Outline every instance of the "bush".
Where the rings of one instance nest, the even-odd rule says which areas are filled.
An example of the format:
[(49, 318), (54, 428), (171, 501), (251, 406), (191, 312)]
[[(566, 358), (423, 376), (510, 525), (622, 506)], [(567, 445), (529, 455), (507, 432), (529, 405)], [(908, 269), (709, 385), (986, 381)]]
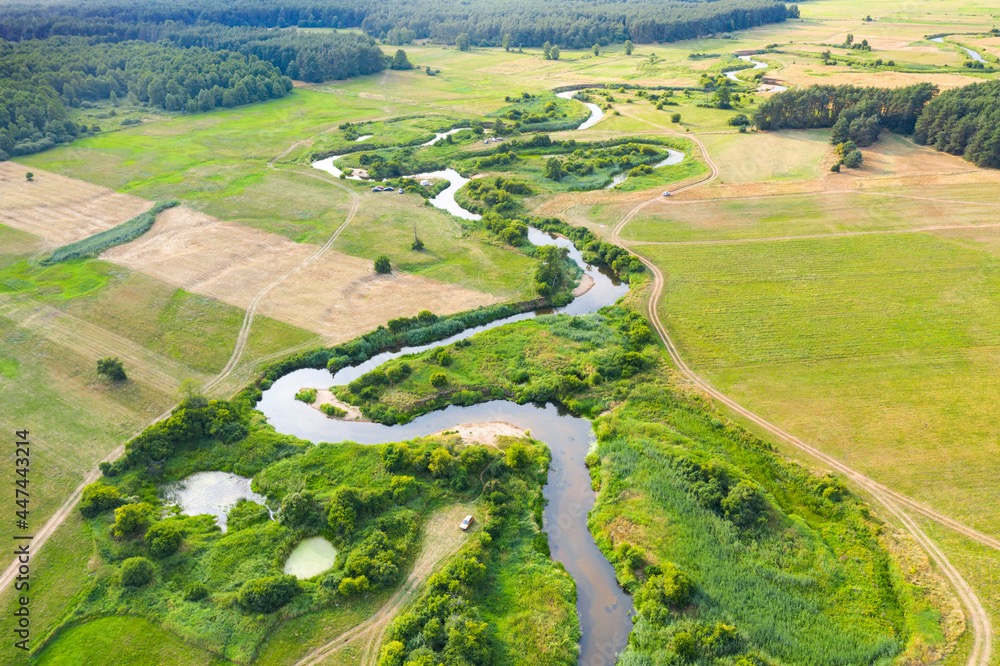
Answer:
[(51, 255), (42, 261), (43, 265), (47, 265), (79, 258), (97, 256), (109, 248), (131, 242), (149, 230), (155, 222), (157, 215), (164, 210), (179, 205), (177, 201), (158, 202), (149, 210), (126, 221), (114, 227), (56, 249)]
[(140, 587), (146, 584), (152, 580), (154, 572), (153, 564), (146, 557), (133, 557), (124, 560), (119, 571), (120, 581), (123, 586), (130, 587)]
[(227, 518), (227, 526), (230, 533), (242, 530), (257, 524), (260, 524), (268, 521), (270, 517), (267, 507), (247, 499), (240, 499), (236, 504), (229, 512)]
[(679, 113), (673, 113), (671, 116), (671, 122), (676, 123), (680, 123), (681, 121), (681, 114)]
[(277, 518), (282, 524), (293, 528), (301, 528), (318, 527), (322, 521), (322, 509), (318, 501), (308, 492), (294, 492), (284, 496)]
[(352, 578), (347, 576), (341, 580), (337, 591), (342, 595), (350, 597), (355, 596), (369, 589), (370, 585), (369, 581), (366, 576), (363, 575)]
[(858, 150), (854, 150), (849, 152), (844, 156), (843, 161), (844, 166), (851, 168), (858, 168), (862, 165), (863, 159), (862, 153)]
[(331, 404), (320, 404), (320, 410), (329, 417), (334, 418), (344, 418), (348, 413), (343, 409)]
[(309, 404), (313, 404), (317, 397), (317, 390), (313, 388), (303, 388), (294, 395), (295, 399)]
[(97, 373), (106, 377), (114, 381), (124, 381), (127, 377), (123, 364), (118, 358), (108, 357), (97, 360)]
[(689, 604), (694, 590), (694, 584), (688, 577), (671, 565), (667, 565), (663, 573), (651, 575), (637, 592), (635, 596), (635, 608), (646, 617), (649, 621), (657, 624), (667, 622), (670, 611), (680, 611)]
[(207, 586), (199, 582), (194, 582), (187, 587), (184, 593), (184, 599), (191, 602), (199, 601), (207, 597), (209, 593)]
[(299, 590), (298, 580), (293, 575), (278, 575), (248, 580), (240, 589), (238, 595), (238, 603), (246, 610), (261, 613), (270, 613), (277, 610), (289, 602)]
[(433, 387), (438, 388), (445, 386), (448, 382), (447, 377), (445, 374), (439, 372), (431, 375), (430, 382)]
[(151, 555), (158, 558), (170, 556), (178, 550), (183, 540), (184, 530), (174, 522), (166, 521), (154, 523), (147, 531), (145, 535), (145, 542)]
[(750, 125), (750, 121), (748, 117), (744, 114), (739, 114), (734, 116), (727, 121), (730, 126), (740, 127), (744, 127)]
[(379, 255), (374, 261), (374, 270), (380, 274), (387, 274), (391, 273), (391, 264), (389, 258), (385, 255)]
[(721, 507), (726, 518), (730, 520), (733, 524), (742, 529), (751, 529), (765, 523), (767, 519), (767, 502), (763, 495), (756, 485), (746, 481), (741, 481), (729, 491), (727, 495), (721, 502)]
[(84, 488), (79, 506), (80, 513), (87, 518), (92, 517), (104, 511), (119, 507), (124, 501), (117, 488), (103, 484), (95, 481)]
[(135, 504), (126, 504), (117, 508), (115, 512), (115, 521), (111, 528), (112, 535), (119, 538), (131, 536), (138, 532), (143, 531), (149, 526), (153, 510), (152, 506), (147, 503), (137, 503)]

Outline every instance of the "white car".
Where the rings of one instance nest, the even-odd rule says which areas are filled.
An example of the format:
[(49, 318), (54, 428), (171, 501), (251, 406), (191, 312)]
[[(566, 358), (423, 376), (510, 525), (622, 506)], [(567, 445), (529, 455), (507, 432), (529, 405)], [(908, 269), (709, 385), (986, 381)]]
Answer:
[(473, 522), (475, 518), (471, 514), (466, 516), (463, 520), (460, 525), (460, 530), (467, 531)]
[(671, 196), (671, 192), (669, 191), (664, 191), (662, 194), (663, 197), (667, 197)]

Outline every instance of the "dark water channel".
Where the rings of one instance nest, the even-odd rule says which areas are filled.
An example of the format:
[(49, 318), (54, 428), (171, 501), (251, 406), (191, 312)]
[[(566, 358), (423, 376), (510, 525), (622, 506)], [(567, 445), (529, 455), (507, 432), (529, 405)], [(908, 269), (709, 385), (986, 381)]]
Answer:
[(277, 379), (256, 406), (278, 431), (316, 442), (353, 441), (367, 445), (394, 442), (431, 434), (464, 424), (497, 421), (509, 423), (529, 431), (533, 437), (546, 443), (552, 451), (552, 462), (544, 494), (548, 502), (542, 518), (553, 558), (563, 564), (576, 583), (578, 613), (582, 632), (579, 665), (598, 666), (615, 663), (616, 655), (626, 646), (631, 627), (632, 600), (617, 584), (614, 569), (595, 544), (586, 522), (595, 499), (584, 457), (596, 441), (590, 422), (563, 412), (553, 406), (520, 405), (506, 401), (493, 401), (467, 407), (452, 406), (420, 417), (407, 424), (388, 426), (382, 424), (331, 419), (293, 397), (303, 387), (326, 388), (347, 383), (391, 359), (461, 340), (481, 331), (552, 312), (573, 315), (587, 314), (614, 302), (629, 289), (609, 273), (584, 263), (581, 253), (566, 239), (531, 228), (528, 240), (537, 245), (552, 244), (567, 248), (572, 258), (594, 283), (594, 287), (567, 305), (553, 310), (524, 313), (467, 330), (435, 343), (381, 354), (364, 363), (331, 374), (328, 370), (302, 369)]

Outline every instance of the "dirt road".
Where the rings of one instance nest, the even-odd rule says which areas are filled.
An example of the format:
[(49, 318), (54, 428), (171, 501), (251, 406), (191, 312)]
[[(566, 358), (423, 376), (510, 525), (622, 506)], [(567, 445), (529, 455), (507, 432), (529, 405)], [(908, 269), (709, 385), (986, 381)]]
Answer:
[(464, 516), (472, 512), (471, 505), (456, 505), (437, 512), (428, 521), (425, 527), (421, 550), (407, 579), (386, 603), (367, 620), (342, 633), (310, 652), (298, 661), (294, 666), (311, 666), (323, 664), (340, 650), (360, 640), (364, 641), (358, 663), (367, 666), (376, 664), (380, 647), (392, 619), (413, 599), (416, 592), (442, 561), (457, 551), (469, 534), (460, 530), (458, 526)]
[[(738, 403), (714, 387), (684, 362), (659, 315), (659, 303), (665, 287), (665, 277), (657, 265), (634, 250), (630, 250), (642, 261), (654, 278), (647, 307), (648, 317), (653, 324), (675, 366), (696, 387), (731, 410), (785, 442), (809, 454), (830, 468), (844, 475), (866, 491), (907, 529), (949, 581), (966, 609), (973, 643), (967, 662), (968, 666), (988, 666), (992, 652), (992, 628), (990, 620), (978, 597), (947, 557), (902, 508), (909, 508), (982, 544), (1000, 550), (1000, 541), (966, 526), (882, 485), (771, 423)], [(639, 211), (656, 202), (665, 200), (658, 196), (636, 205), (615, 227), (610, 240), (623, 247), (629, 248), (629, 243), (621, 238), (621, 232)], [(674, 194), (706, 184), (717, 176), (718, 170), (709, 157), (704, 146), (696, 137), (684, 135), (698, 144), (711, 170), (711, 175), (698, 182), (676, 190)]]

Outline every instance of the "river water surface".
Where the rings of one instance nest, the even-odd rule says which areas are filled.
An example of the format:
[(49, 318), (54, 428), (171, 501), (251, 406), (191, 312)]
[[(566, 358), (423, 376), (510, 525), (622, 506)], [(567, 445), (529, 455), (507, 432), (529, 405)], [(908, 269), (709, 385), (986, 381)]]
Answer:
[[(388, 443), (436, 433), (464, 424), (497, 421), (507, 422), (529, 431), (533, 437), (546, 443), (552, 452), (552, 463), (544, 492), (547, 502), (542, 521), (554, 560), (562, 563), (577, 585), (577, 608), (582, 632), (579, 663), (588, 666), (601, 666), (614, 663), (617, 654), (626, 646), (631, 628), (632, 599), (617, 585), (614, 569), (595, 544), (586, 522), (595, 499), (584, 458), (596, 441), (590, 422), (561, 411), (552, 405), (521, 405), (506, 401), (493, 401), (467, 407), (453, 406), (418, 417), (408, 424), (389, 426), (375, 423), (333, 420), (293, 397), (303, 387), (326, 388), (345, 384), (393, 358), (452, 343), (483, 331), (551, 312), (574, 315), (587, 314), (614, 302), (629, 289), (607, 271), (588, 265), (570, 240), (529, 228), (529, 241), (537, 245), (555, 245), (566, 248), (571, 259), (593, 280), (593, 287), (564, 307), (516, 315), (466, 330), (439, 342), (382, 353), (361, 364), (339, 370), (336, 374), (320, 369), (300, 369), (277, 379), (256, 405), (278, 431), (316, 442), (352, 441), (364, 444)], [(467, 181), (452, 169), (418, 175), (414, 178), (446, 178), (451, 185), (431, 200), (432, 205), (467, 219), (479, 219), (474, 213), (460, 208), (454, 198), (455, 192)]]

